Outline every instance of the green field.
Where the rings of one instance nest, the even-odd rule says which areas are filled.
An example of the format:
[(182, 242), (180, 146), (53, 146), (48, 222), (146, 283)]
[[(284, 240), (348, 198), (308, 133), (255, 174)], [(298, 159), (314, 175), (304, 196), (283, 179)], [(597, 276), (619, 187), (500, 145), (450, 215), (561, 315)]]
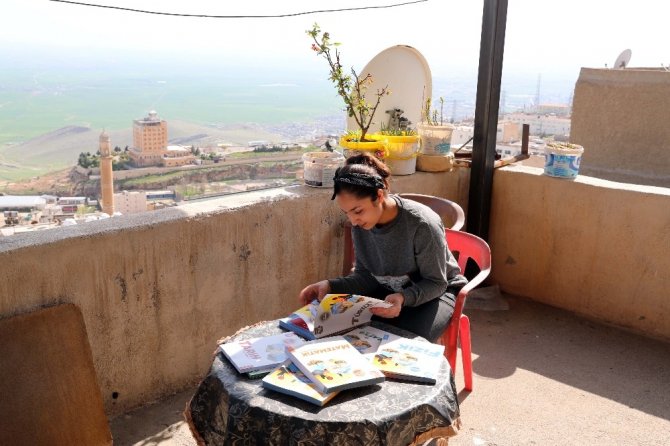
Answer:
[(175, 120), (201, 125), (232, 126), (253, 123), (272, 129), (308, 121), (321, 116), (341, 113), (338, 101), (326, 80), (277, 78), (270, 73), (257, 73), (235, 78), (224, 72), (215, 73), (177, 74), (164, 73), (151, 75), (128, 73), (114, 75), (98, 71), (91, 72), (33, 71), (24, 69), (0, 71), (0, 180), (15, 181), (74, 165), (78, 152), (77, 143), (81, 143), (81, 138), (63, 139), (56, 143), (50, 132), (69, 126), (81, 127), (96, 132), (85, 147), (96, 151), (95, 141), (101, 128), (110, 131), (128, 131), (132, 125), (132, 120), (144, 117), (150, 109), (157, 110), (161, 118), (169, 122)]

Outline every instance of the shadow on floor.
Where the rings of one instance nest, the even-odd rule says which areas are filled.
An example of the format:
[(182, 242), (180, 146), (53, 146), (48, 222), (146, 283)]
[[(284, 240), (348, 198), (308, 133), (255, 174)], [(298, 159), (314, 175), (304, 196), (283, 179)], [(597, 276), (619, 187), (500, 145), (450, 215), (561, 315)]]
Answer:
[[(477, 375), (498, 380), (510, 376), (518, 369), (523, 369), (623, 404), (627, 406), (664, 419), (670, 418), (670, 344), (647, 338), (580, 318), (569, 312), (513, 296), (504, 295), (510, 305), (510, 311), (489, 311), (473, 310), (467, 311), (471, 321), (473, 353), (479, 356), (473, 361), (473, 370)], [(467, 398), (466, 393), (458, 398)]]
[(137, 410), (117, 417), (110, 422), (115, 446), (122, 446), (139, 445), (143, 446), (154, 445), (192, 445), (196, 444), (184, 419), (183, 412), (188, 402), (195, 392), (196, 386), (193, 387), (160, 401), (156, 404), (146, 406)]

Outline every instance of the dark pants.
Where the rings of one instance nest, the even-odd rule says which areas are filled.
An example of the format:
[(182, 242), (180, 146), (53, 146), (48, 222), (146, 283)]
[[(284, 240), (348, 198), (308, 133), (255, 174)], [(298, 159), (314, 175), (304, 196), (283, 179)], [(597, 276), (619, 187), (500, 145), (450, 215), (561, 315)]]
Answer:
[[(458, 291), (449, 289), (446, 294), (416, 307), (403, 306), (399, 315), (394, 318), (385, 318), (373, 316), (373, 320), (377, 320), (414, 333), (432, 342), (437, 341), (444, 331), (449, 322), (454, 310), (455, 295), (450, 291)], [(369, 295), (373, 297), (384, 300), (387, 295), (395, 293), (394, 291), (382, 286)]]

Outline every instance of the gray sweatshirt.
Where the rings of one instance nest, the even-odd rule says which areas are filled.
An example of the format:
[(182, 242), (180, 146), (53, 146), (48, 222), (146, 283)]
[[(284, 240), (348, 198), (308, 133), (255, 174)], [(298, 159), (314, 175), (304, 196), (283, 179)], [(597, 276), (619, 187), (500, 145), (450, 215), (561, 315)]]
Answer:
[[(398, 214), (392, 222), (369, 230), (353, 227), (352, 234), (355, 256), (355, 269), (350, 275), (330, 280), (331, 293), (347, 292), (365, 295), (371, 293), (381, 285), (385, 285), (404, 296), (404, 306), (417, 306), (444, 295), (447, 291), (447, 287), (452, 287), (451, 292), (467, 283), (459, 268), (456, 260), (447, 247), (444, 227), (440, 217), (432, 210), (423, 204), (394, 195), (390, 196), (398, 203)], [(452, 303), (453, 297), (447, 296)]]

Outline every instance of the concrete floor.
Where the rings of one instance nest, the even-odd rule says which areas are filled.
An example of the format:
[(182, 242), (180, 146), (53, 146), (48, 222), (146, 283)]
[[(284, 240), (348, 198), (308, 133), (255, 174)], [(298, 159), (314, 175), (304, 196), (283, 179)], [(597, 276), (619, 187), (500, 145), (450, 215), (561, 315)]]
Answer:
[[(510, 310), (497, 311), (467, 310), (472, 323), (474, 383), (474, 392), (459, 391), (462, 424), (458, 435), (449, 439), (449, 445), (666, 445), (670, 443), (670, 344), (652, 340), (579, 318), (567, 312), (512, 296), (505, 296)], [(155, 404), (116, 418), (110, 423), (116, 446), (133, 445), (191, 446), (196, 444), (182, 418), (183, 409), (195, 389), (188, 390)], [(457, 369), (457, 386), (463, 390), (462, 370)]]

